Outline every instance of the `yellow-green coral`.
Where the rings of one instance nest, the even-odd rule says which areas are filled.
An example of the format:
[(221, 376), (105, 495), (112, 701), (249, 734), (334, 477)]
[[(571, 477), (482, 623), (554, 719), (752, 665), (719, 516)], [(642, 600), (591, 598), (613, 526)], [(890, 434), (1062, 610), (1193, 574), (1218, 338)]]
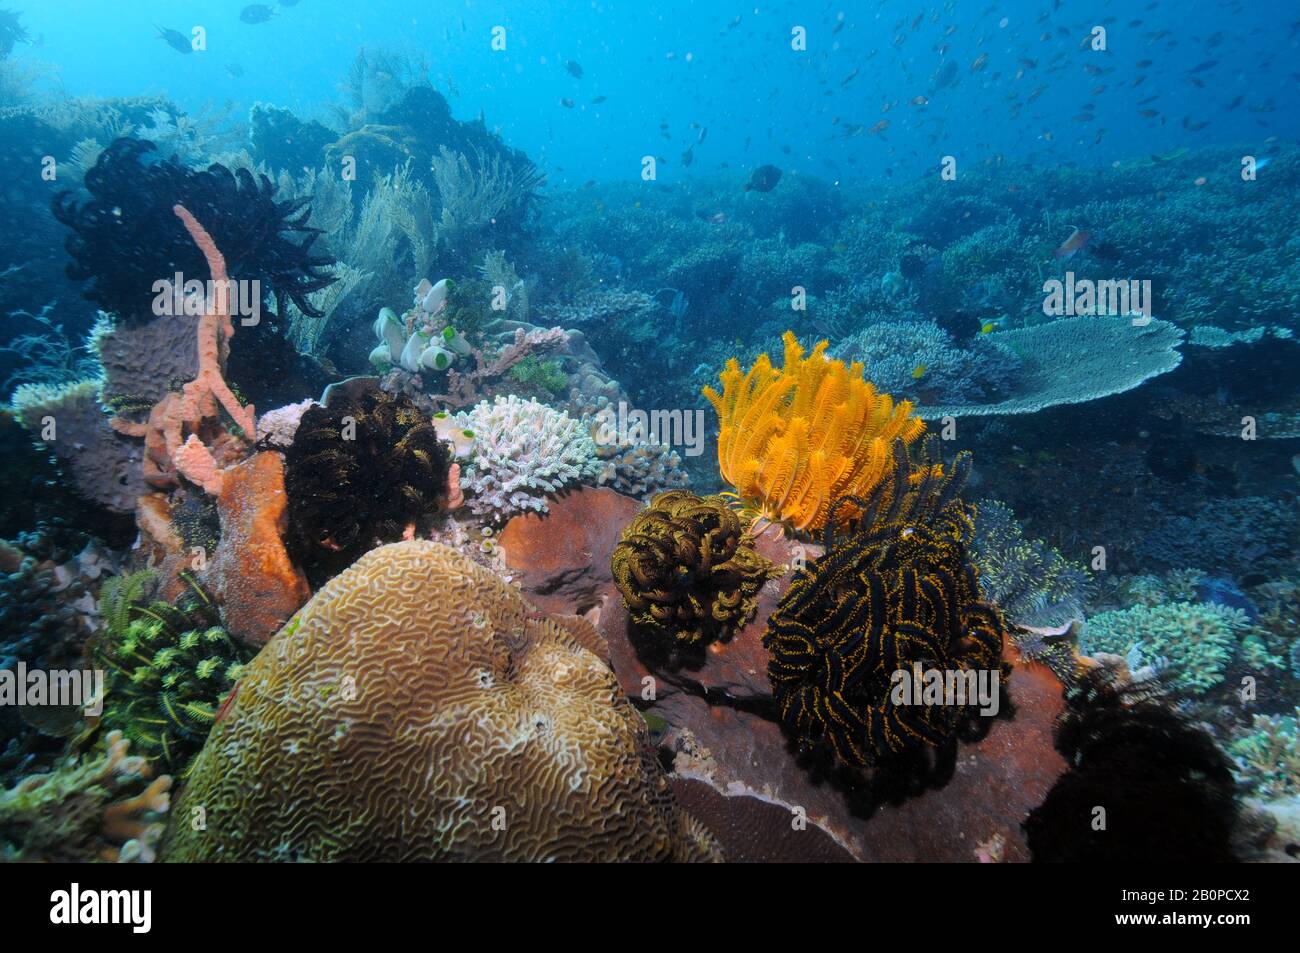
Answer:
[(1300, 706), (1292, 714), (1272, 715), (1256, 715), (1253, 720), (1252, 730), (1229, 745), (1229, 752), (1237, 762), (1239, 779), (1261, 797), (1278, 798), (1300, 795)]
[(1241, 610), (1213, 603), (1178, 602), (1154, 606), (1139, 605), (1128, 609), (1101, 613), (1088, 619), (1080, 645), (1084, 654), (1103, 652), (1127, 656), (1136, 649), (1144, 663), (1170, 667), (1170, 685), (1174, 690), (1199, 695), (1220, 684), (1237, 653), (1241, 636), (1250, 628), (1249, 618)]
[(0, 791), (0, 860), (43, 861), (73, 861), (97, 859), (123, 861), (151, 861), (162, 830), (159, 817), (169, 809), (171, 777), (164, 775), (149, 781), (153, 770), (146, 758), (129, 754), (129, 741), (116, 731), (106, 735), (101, 753), (72, 758), (50, 773), (28, 776), (11, 789)]
[(662, 492), (628, 525), (613, 552), (612, 573), (634, 623), (671, 633), (679, 642), (698, 643), (730, 635), (747, 621), (754, 611), (760, 589), (766, 580), (780, 576), (782, 570), (753, 550), (753, 538), (745, 531), (742, 521), (721, 496), (699, 497), (686, 490)]

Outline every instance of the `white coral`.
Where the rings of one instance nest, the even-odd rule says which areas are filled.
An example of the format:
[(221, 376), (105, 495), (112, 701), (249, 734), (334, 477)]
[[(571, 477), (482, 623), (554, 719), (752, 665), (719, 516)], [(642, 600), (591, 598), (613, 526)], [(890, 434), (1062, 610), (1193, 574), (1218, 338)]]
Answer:
[(496, 397), (494, 403), (483, 401), (467, 412), (456, 415), (457, 426), (475, 432), (475, 455), (461, 480), (462, 488), (470, 494), (469, 505), (476, 514), (501, 520), (521, 511), (547, 511), (546, 497), (567, 486), (595, 478), (602, 470), (595, 446), (586, 427), (580, 421), (535, 400), (525, 400), (514, 395)]

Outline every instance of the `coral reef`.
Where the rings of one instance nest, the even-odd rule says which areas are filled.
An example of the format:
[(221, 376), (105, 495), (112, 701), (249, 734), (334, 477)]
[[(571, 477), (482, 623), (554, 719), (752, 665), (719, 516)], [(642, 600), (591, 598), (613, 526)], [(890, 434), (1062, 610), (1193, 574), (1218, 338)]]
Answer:
[(285, 453), (288, 506), (288, 551), (314, 578), (338, 572), (379, 542), (394, 542), (421, 528), (446, 500), (451, 453), (446, 444), (440, 441), (432, 421), (408, 398), (371, 389), (354, 396), (346, 395), (304, 412), (293, 443)]
[(599, 637), (583, 620), (547, 618), (495, 575), (438, 544), (414, 540), (374, 549), (328, 583), (245, 670), (236, 696), (208, 739), (174, 814), (184, 819), (188, 805), (204, 805), (212, 821), (204, 831), (179, 822), (169, 828), (163, 854), (168, 861), (661, 860), (716, 859), (715, 843), (675, 804), (649, 743), (644, 721), (622, 694), (604, 662)]
[(169, 809), (172, 778), (166, 774), (150, 780), (153, 771), (145, 757), (129, 754), (130, 742), (115, 730), (105, 737), (102, 753), (71, 759), (50, 773), (31, 775), (9, 790), (0, 791), (0, 860), (61, 862), (97, 859), (118, 862), (152, 862), (163, 829), (162, 817)]
[(1167, 668), (1171, 690), (1193, 695), (1202, 694), (1223, 682), (1226, 671), (1236, 656), (1242, 635), (1251, 627), (1248, 616), (1239, 609), (1212, 603), (1179, 602), (1100, 613), (1089, 617), (1080, 640), (1080, 651), (1086, 655), (1102, 652), (1123, 656), (1136, 652), (1138, 658), (1159, 668)]
[(148, 570), (108, 580), (101, 593), (102, 630), (92, 642), (92, 658), (109, 672), (100, 727), (121, 733), (140, 752), (182, 779), (206, 738), (216, 713), (253, 654), (234, 641), (220, 625), (217, 608), (192, 577), (184, 576), (188, 591), (174, 603), (149, 599), (145, 594), (155, 579)]
[(1289, 714), (1268, 715), (1258, 714), (1254, 716), (1250, 729), (1231, 743), (1227, 751), (1235, 760), (1238, 767), (1237, 773), (1243, 785), (1260, 797), (1275, 799), (1300, 795), (1300, 707)]
[(973, 531), (969, 510), (957, 496), (970, 469), (970, 455), (959, 456), (944, 476), (937, 465), (937, 441), (930, 438), (915, 469), (901, 439), (894, 448), (892, 469), (866, 498), (836, 501), (860, 509), (859, 521), (846, 532), (834, 534), (834, 512), (827, 524), (826, 553), (799, 571), (771, 617), (763, 640), (772, 655), (767, 669), (783, 723), (802, 752), (827, 754), (849, 768), (863, 768), (915, 748), (947, 745), (977, 709), (974, 697), (920, 699), (921, 684), (915, 686), (917, 704), (900, 704), (895, 696), (896, 672), (918, 680), (915, 668), (990, 677), (1000, 682), (1004, 624), (998, 609), (984, 601), (967, 550)]
[(514, 514), (532, 510), (547, 511), (546, 496), (574, 484), (591, 481), (602, 471), (593, 440), (581, 422), (534, 400), (522, 400), (514, 395), (480, 403), (455, 417), (456, 424), (476, 434), (474, 456), (462, 480), (472, 512), (499, 522)]
[(797, 529), (819, 529), (826, 524), (833, 500), (866, 493), (888, 472), (895, 438), (908, 444), (921, 434), (925, 425), (911, 414), (910, 402), (898, 404), (862, 379), (862, 366), (825, 358), (826, 342), (820, 342), (807, 356), (792, 332), (785, 333), (784, 368), (776, 371), (765, 353), (745, 374), (733, 358), (721, 376), (723, 393), (706, 386), (704, 394), (714, 406), (720, 420), (719, 461), (722, 477), (732, 484), (745, 505), (772, 522), (787, 522)]
[(659, 494), (626, 528), (612, 555), (612, 573), (634, 624), (665, 632), (683, 644), (696, 644), (730, 636), (754, 614), (759, 590), (767, 580), (781, 576), (784, 570), (758, 554), (741, 521), (721, 496), (700, 497), (681, 490)]

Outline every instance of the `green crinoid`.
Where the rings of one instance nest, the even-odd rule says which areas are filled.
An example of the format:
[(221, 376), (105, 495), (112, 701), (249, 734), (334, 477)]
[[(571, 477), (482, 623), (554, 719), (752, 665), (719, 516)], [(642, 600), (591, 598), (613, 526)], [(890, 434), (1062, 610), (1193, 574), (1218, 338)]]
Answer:
[(101, 728), (122, 731), (137, 751), (183, 776), (206, 739), (222, 701), (228, 696), (252, 653), (235, 643), (221, 626), (217, 608), (190, 575), (181, 574), (188, 590), (174, 603), (147, 599), (146, 593), (153, 584), (154, 574), (148, 570), (108, 580), (100, 599), (104, 626), (92, 649), (97, 664), (108, 671)]

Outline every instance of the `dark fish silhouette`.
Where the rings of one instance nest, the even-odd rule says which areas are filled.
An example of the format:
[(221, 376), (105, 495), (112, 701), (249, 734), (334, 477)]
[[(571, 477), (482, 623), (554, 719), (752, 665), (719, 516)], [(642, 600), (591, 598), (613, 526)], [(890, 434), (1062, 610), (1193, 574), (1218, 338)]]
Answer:
[(743, 187), (744, 191), (770, 192), (778, 183), (782, 176), (782, 170), (772, 165), (763, 165), (753, 170), (750, 179)]
[(568, 60), (565, 65), (567, 71), (576, 78), (582, 78), (584, 71), (580, 64), (572, 60)]
[(174, 30), (155, 27), (159, 33), (159, 37), (171, 47), (179, 52), (186, 54), (193, 52), (190, 40), (184, 35), (179, 32)]
[(264, 4), (255, 4), (244, 7), (239, 15), (239, 19), (246, 24), (258, 24), (266, 22), (273, 18), (277, 15), (273, 9)]

